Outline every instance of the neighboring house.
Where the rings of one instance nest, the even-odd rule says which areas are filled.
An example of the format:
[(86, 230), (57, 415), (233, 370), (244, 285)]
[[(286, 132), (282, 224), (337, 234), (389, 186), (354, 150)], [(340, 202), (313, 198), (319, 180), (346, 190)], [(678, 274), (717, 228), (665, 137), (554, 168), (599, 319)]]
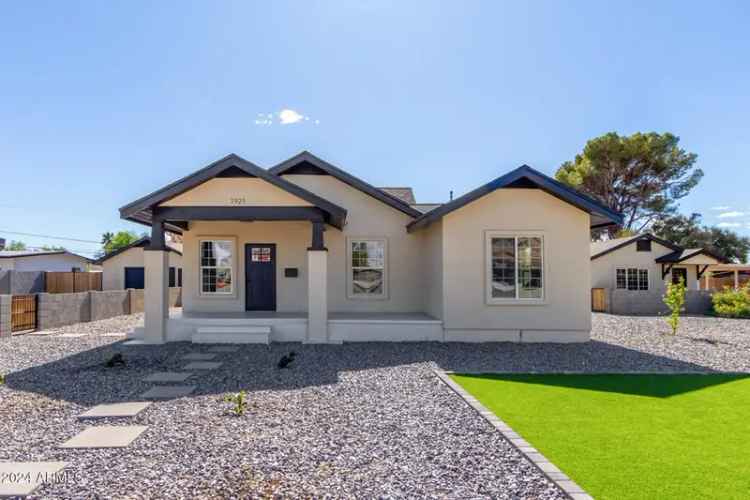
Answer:
[[(302, 341), (312, 343), (381, 340), (495, 341), (543, 341), (570, 342), (588, 340), (591, 324), (589, 289), (591, 267), (589, 260), (590, 228), (621, 223), (621, 214), (525, 165), (445, 204), (418, 205), (409, 188), (377, 188), (305, 151), (267, 171), (233, 154), (119, 209), (122, 218), (152, 226), (150, 246), (145, 249), (145, 325), (134, 334), (149, 343), (191, 339), (196, 342)], [(164, 241), (165, 231), (183, 234), (183, 313), (167, 318), (165, 289), (169, 252)]]
[(93, 261), (90, 259), (73, 253), (68, 251), (16, 251), (2, 250), (0, 253), (0, 271), (7, 271), (11, 270), (20, 271), (39, 271), (58, 272), (85, 271), (89, 270)]
[[(143, 289), (145, 282), (144, 250), (150, 243), (150, 238), (143, 237), (124, 247), (114, 251), (100, 258), (97, 262), (102, 268), (102, 290)], [(182, 271), (182, 258), (181, 245), (170, 241), (167, 242), (169, 267), (168, 276), (168, 287), (181, 287), (183, 278)]]
[(673, 243), (650, 234), (646, 233), (627, 237), (591, 243), (591, 288), (606, 289), (608, 298), (607, 311), (622, 314), (655, 314), (667, 311), (662, 299), (668, 283), (683, 280), (688, 290), (688, 299), (687, 308), (689, 312), (702, 313), (708, 308), (709, 295), (697, 292), (700, 288), (699, 282), (710, 266), (724, 263), (726, 259), (703, 248), (685, 249)]

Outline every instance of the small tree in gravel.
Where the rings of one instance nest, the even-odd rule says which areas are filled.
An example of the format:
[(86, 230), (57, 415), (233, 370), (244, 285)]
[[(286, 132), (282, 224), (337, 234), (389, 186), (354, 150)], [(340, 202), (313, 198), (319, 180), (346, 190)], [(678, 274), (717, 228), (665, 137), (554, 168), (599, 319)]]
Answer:
[(664, 302), (670, 310), (670, 316), (666, 319), (672, 330), (672, 335), (676, 335), (679, 324), (679, 316), (685, 302), (686, 289), (684, 279), (680, 278), (678, 283), (669, 283), (665, 294), (663, 298)]

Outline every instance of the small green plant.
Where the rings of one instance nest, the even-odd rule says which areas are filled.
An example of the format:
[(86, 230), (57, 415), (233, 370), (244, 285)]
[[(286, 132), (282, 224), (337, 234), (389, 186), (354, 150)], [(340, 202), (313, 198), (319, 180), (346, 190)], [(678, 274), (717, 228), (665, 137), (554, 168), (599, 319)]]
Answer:
[(4, 374), (0, 374), (0, 385), (6, 384), (5, 383), (5, 376)]
[(678, 283), (669, 283), (665, 294), (663, 298), (663, 301), (670, 310), (670, 316), (666, 319), (672, 330), (672, 335), (676, 335), (679, 325), (680, 313), (685, 303), (686, 290), (684, 278), (680, 278)]
[(713, 293), (712, 302), (714, 312), (718, 315), (723, 317), (738, 318), (750, 318), (750, 283), (746, 286), (737, 290), (728, 287), (721, 291)]
[(242, 390), (235, 394), (229, 394), (224, 397), (224, 402), (234, 403), (233, 413), (237, 416), (241, 416), (244, 414), (247, 407), (246, 394), (245, 390)]

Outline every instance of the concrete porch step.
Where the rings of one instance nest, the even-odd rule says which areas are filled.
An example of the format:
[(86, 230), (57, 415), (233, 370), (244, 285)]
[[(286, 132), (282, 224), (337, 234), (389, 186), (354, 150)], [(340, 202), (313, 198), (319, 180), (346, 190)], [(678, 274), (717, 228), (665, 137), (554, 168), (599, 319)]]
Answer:
[(223, 343), (242, 344), (257, 343), (268, 344), (270, 340), (271, 326), (205, 326), (196, 328), (196, 332), (192, 336), (192, 343)]

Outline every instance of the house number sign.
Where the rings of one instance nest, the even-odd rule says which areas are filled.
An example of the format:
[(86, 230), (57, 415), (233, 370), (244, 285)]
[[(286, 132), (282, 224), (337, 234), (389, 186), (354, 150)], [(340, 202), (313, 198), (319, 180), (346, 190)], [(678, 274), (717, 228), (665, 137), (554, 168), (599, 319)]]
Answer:
[(246, 198), (242, 197), (230, 197), (229, 201), (231, 206), (232, 205), (242, 205), (246, 204)]

